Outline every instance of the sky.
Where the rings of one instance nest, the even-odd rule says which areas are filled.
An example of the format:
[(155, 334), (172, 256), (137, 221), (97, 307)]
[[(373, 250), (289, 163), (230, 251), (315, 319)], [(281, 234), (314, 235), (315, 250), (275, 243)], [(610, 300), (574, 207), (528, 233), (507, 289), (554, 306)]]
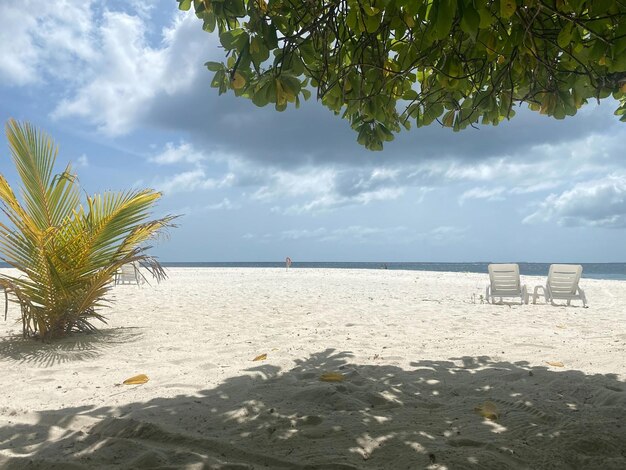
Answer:
[[(152, 252), (164, 261), (279, 261), (290, 255), (293, 261), (558, 262), (626, 262), (626, 125), (612, 115), (618, 104), (610, 100), (587, 105), (574, 117), (560, 121), (520, 108), (510, 122), (455, 133), (438, 125), (403, 132), (381, 152), (371, 152), (360, 146), (348, 124), (312, 98), (299, 109), (277, 113), (273, 107), (259, 108), (246, 99), (219, 94), (210, 85), (212, 74), (202, 64), (225, 58), (216, 35), (206, 33), (192, 12), (178, 12), (176, 0), (107, 2), (60, 0), (0, 2), (0, 119), (27, 120), (52, 135), (60, 147), (58, 169), (71, 160), (86, 193), (149, 187), (164, 193), (154, 215), (179, 214), (178, 226), (155, 244)], [(4, 135), (0, 144), (0, 170), (14, 187), (17, 182)]]

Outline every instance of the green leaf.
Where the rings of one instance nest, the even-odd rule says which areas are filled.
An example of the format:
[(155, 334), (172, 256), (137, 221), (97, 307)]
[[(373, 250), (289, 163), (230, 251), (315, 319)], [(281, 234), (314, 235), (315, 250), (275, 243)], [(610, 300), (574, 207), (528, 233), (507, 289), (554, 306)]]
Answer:
[(608, 68), (609, 72), (613, 72), (613, 73), (626, 71), (626, 54), (620, 54), (611, 64)]
[(572, 38), (573, 23), (569, 22), (563, 27), (557, 38), (557, 43), (561, 48), (565, 48), (569, 45)]
[(178, 0), (179, 2), (179, 9), (184, 11), (188, 11), (189, 10), (191, 6), (192, 0)]
[(358, 24), (358, 16), (357, 9), (355, 8), (350, 8), (346, 17), (346, 23), (349, 28), (354, 31), (359, 31)]
[(196, 15), (196, 16), (201, 17), (203, 13), (207, 11), (207, 3), (206, 3), (202, 0), (193, 0), (194, 7)]
[(278, 40), (276, 28), (273, 24), (269, 24), (262, 22), (261, 28), (262, 36), (263, 41), (264, 40), (265, 44), (270, 51), (278, 47)]
[[(269, 102), (267, 98), (266, 90), (263, 86), (261, 87), (256, 87), (252, 93), (250, 94), (252, 102), (257, 106), (261, 107), (266, 106)], [(267, 87), (269, 85), (264, 86)]]
[(253, 37), (250, 42), (249, 52), (251, 56), (254, 63), (258, 66), (269, 58), (269, 50), (263, 42), (257, 37)]
[(227, 31), (220, 33), (220, 41), (223, 47), (227, 50), (235, 50), (240, 51), (248, 44), (249, 36), (242, 28)]
[(511, 17), (515, 12), (517, 8), (516, 0), (500, 0), (500, 13), (503, 19), (507, 19)]
[(416, 100), (420, 97), (419, 96), (418, 92), (412, 89), (408, 89), (402, 96), (402, 99), (410, 101), (415, 100)]
[(495, 22), (495, 20), (488, 7), (483, 7), (485, 8), (478, 9), (478, 12), (480, 17), (480, 21), (479, 25), (480, 29), (485, 29), (490, 28), (491, 24)]
[(589, 4), (590, 11), (593, 16), (603, 16), (608, 13), (609, 9), (613, 6), (615, 0), (595, 0), (588, 2)]
[(225, 10), (227, 10), (229, 14), (238, 17), (243, 17), (246, 15), (246, 11), (245, 7), (244, 0), (228, 0), (228, 2), (224, 2), (224, 6)]
[(454, 123), (455, 114), (456, 114), (454, 110), (450, 110), (443, 116), (442, 123), (445, 127), (452, 127)]
[(448, 36), (453, 22), (457, 4), (455, 0), (441, 0), (433, 4), (433, 9), (431, 9), (431, 15), (434, 15), (434, 21), (435, 19), (433, 34), (433, 38), (440, 40)]
[(375, 16), (379, 14), (380, 13), (380, 9), (367, 5), (363, 5), (362, 7), (365, 12), (367, 16)]
[(217, 71), (214, 76), (211, 83), (211, 87), (216, 88), (220, 88), (220, 87), (224, 81), (225, 77), (225, 71), (226, 70), (222, 69), (218, 71)]
[(203, 16), (203, 30), (210, 33), (214, 31), (216, 26), (216, 18), (215, 14), (206, 12)]
[(381, 15), (377, 14), (373, 16), (368, 16), (362, 17), (363, 22), (364, 20), (366, 31), (371, 34), (377, 31), (380, 25), (381, 21)]
[(460, 25), (462, 30), (474, 38), (477, 34), (479, 29), (480, 23), (480, 16), (470, 3), (470, 4), (465, 7), (461, 21)]
[(224, 69), (224, 64), (217, 62), (216, 62), (209, 61), (204, 64), (207, 68), (209, 70), (215, 72), (217, 72)]

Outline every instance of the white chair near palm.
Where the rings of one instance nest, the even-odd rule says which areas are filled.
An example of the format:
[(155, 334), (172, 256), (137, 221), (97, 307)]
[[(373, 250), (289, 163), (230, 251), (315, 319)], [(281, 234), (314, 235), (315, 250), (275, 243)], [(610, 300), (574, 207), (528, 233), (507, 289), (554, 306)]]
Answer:
[(583, 269), (581, 265), (554, 264), (550, 266), (546, 286), (536, 286), (533, 293), (533, 302), (534, 304), (539, 296), (543, 295), (546, 301), (554, 304), (554, 300), (566, 300), (569, 306), (572, 300), (581, 300), (585, 308), (587, 305), (587, 300), (584, 291), (579, 287), (579, 283)]
[(140, 284), (141, 278), (141, 274), (139, 273), (138, 266), (134, 263), (130, 263), (121, 267), (121, 268), (116, 274), (115, 280), (115, 284)]
[(519, 297), (522, 303), (528, 304), (528, 294), (526, 286), (521, 284), (520, 280), (519, 267), (517, 264), (489, 264), (488, 269), (490, 282), (486, 289), (486, 301), (493, 303), (497, 296), (502, 303), (504, 297)]

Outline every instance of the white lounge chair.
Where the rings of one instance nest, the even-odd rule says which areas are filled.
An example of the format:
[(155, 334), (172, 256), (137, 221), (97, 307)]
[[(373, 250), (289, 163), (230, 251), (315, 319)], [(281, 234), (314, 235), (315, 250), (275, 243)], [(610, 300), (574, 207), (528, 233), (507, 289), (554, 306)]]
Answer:
[(486, 289), (486, 301), (493, 303), (496, 297), (499, 297), (501, 303), (504, 297), (520, 297), (522, 303), (528, 304), (528, 294), (526, 286), (521, 284), (520, 280), (519, 267), (517, 264), (490, 264), (488, 267), (490, 282)]
[(581, 265), (554, 264), (550, 266), (547, 282), (545, 286), (536, 286), (533, 293), (533, 303), (536, 303), (537, 298), (542, 294), (546, 301), (554, 305), (554, 300), (567, 300), (567, 305), (570, 305), (572, 300), (581, 300), (585, 308), (587, 305), (587, 300), (584, 291), (578, 286), (582, 273), (583, 269)]
[(138, 271), (138, 268), (135, 263), (128, 263), (130, 264), (123, 265), (116, 275), (115, 280), (115, 284), (135, 284), (140, 285), (141, 275)]

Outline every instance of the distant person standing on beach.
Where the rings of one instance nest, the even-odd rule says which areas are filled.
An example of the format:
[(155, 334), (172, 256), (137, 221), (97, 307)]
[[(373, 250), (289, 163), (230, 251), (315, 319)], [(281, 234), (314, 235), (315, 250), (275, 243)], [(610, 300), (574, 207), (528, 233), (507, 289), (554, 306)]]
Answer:
[(286, 270), (288, 270), (292, 263), (292, 261), (290, 257), (286, 257), (285, 263), (286, 265)]

